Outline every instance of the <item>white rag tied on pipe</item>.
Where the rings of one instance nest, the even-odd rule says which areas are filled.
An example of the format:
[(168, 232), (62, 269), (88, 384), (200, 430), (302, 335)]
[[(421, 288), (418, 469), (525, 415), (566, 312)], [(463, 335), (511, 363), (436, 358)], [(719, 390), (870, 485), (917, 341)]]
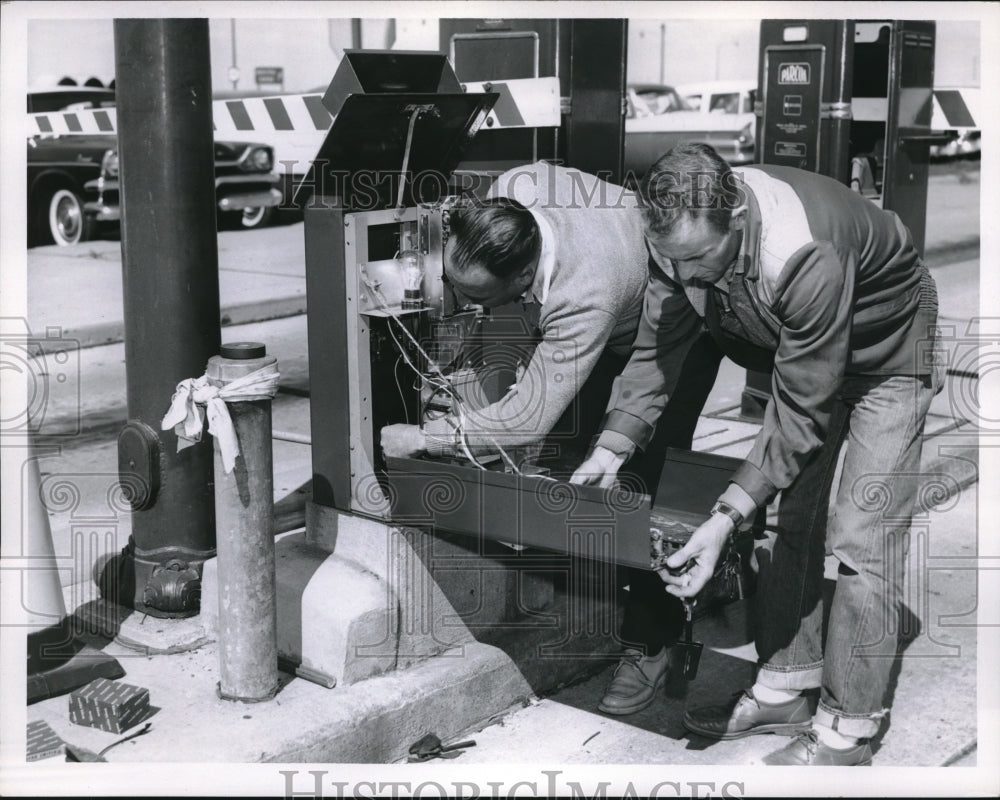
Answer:
[(226, 402), (273, 398), (277, 390), (279, 375), (276, 364), (271, 364), (220, 387), (211, 385), (206, 374), (196, 379), (186, 379), (179, 383), (171, 401), (171, 405), (161, 423), (161, 430), (173, 428), (178, 438), (178, 451), (193, 445), (201, 440), (205, 414), (203, 407), (207, 410), (209, 432), (218, 442), (225, 472), (230, 473), (239, 454), (239, 445)]

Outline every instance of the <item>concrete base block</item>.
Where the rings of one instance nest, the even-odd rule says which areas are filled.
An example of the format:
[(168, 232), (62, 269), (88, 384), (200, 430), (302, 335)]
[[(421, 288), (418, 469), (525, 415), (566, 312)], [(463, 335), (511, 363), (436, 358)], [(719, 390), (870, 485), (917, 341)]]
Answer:
[[(374, 521), (328, 511), (313, 519), (318, 528), (315, 535), (297, 531), (277, 538), (275, 552), (279, 656), (339, 685), (349, 684), (425, 660), (455, 646), (475, 641), (429, 573), (417, 551), (430, 545), (421, 536)], [(207, 561), (203, 572), (201, 618), (207, 635), (214, 638), (218, 621), (218, 587), (216, 562)]]

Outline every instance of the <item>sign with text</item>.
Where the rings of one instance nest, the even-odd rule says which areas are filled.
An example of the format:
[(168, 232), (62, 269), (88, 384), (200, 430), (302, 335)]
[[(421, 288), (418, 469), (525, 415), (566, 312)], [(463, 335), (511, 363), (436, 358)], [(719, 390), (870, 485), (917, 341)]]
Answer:
[(283, 85), (284, 81), (283, 76), (283, 67), (255, 67), (255, 81), (258, 85), (271, 84), (279, 84)]
[(762, 159), (763, 163), (791, 166), (816, 172), (820, 166), (819, 154), (822, 89), (825, 48), (821, 45), (805, 45), (799, 46), (774, 46), (765, 50), (765, 97), (763, 122)]

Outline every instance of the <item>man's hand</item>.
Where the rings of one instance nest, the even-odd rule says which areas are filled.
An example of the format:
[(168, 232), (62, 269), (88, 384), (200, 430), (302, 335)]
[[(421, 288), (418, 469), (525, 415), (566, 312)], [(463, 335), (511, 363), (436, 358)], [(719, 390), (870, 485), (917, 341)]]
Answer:
[(667, 566), (675, 570), (686, 565), (690, 566), (682, 575), (673, 575), (666, 569), (657, 571), (667, 585), (666, 591), (678, 597), (687, 598), (695, 596), (705, 585), (712, 576), (719, 557), (730, 536), (735, 529), (733, 521), (723, 514), (714, 514), (694, 532), (686, 545), (667, 559)]
[(417, 425), (396, 424), (382, 427), (380, 440), (383, 453), (386, 457), (410, 457), (422, 453), (425, 449), (425, 440), (423, 431)]
[(603, 447), (596, 447), (590, 457), (582, 463), (570, 478), (570, 483), (589, 485), (597, 485), (604, 489), (611, 486), (623, 462), (624, 458)]

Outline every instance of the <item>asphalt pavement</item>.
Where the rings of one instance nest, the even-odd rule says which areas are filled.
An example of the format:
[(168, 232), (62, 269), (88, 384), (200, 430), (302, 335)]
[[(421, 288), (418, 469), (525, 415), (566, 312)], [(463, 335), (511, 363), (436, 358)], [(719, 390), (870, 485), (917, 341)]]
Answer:
[[(979, 344), (968, 323), (979, 315), (978, 170), (937, 175), (931, 181), (929, 207), (945, 209), (928, 217), (927, 256), (940, 291), (942, 324), (954, 325), (948, 345), (954, 366), (947, 388), (935, 400), (928, 423), (922, 470), (942, 485), (911, 555), (909, 608), (920, 623), (910, 637), (897, 679), (891, 723), (876, 755), (876, 765), (911, 766), (969, 765), (976, 757), (976, 582), (967, 578), (977, 568), (978, 390), (974, 353)], [(57, 556), (70, 567), (62, 576), (70, 609), (93, 597), (85, 572), (99, 551), (114, 551), (128, 538), (129, 515), (99, 508), (116, 474), (115, 438), (125, 413), (119, 242), (101, 240), (67, 248), (38, 248), (28, 252), (28, 325), (47, 353), (33, 362), (37, 375), (68, 374), (69, 380), (47, 381), (42, 434), (58, 447), (43, 463), (43, 475), (74, 475), (87, 484), (77, 508), (49, 510)], [(752, 675), (753, 645), (738, 633), (746, 630), (745, 609), (737, 604), (701, 625), (706, 651), (699, 680), (689, 685), (673, 680), (652, 708), (632, 718), (614, 719), (593, 712), (611, 668), (544, 698), (530, 698), (528, 705), (483, 730), (468, 727), (444, 732), (452, 738), (473, 732), (477, 745), (455, 761), (472, 764), (510, 763), (747, 765), (783, 743), (766, 736), (713, 745), (685, 738), (678, 724), (683, 705), (727, 696)], [(308, 367), (305, 339), (304, 252), (301, 224), (255, 231), (219, 233), (223, 340), (259, 339), (278, 355), (283, 387), (274, 404), (276, 500), (295, 492), (311, 475), (309, 456)], [(740, 456), (748, 450), (757, 427), (737, 415), (744, 372), (726, 363), (696, 431), (695, 449)], [(112, 750), (108, 760), (163, 760), (154, 740)], [(65, 731), (64, 701), (50, 700), (28, 708), (29, 718), (43, 718)], [(79, 554), (81, 520), (102, 518), (111, 536), (89, 539), (87, 554)], [(57, 350), (66, 351), (66, 340), (74, 357), (67, 369), (53, 361)], [(141, 672), (149, 684), (164, 680), (153, 666)], [(160, 687), (164, 694), (177, 690), (176, 675)], [(256, 737), (282, 736), (278, 731), (254, 728)]]

